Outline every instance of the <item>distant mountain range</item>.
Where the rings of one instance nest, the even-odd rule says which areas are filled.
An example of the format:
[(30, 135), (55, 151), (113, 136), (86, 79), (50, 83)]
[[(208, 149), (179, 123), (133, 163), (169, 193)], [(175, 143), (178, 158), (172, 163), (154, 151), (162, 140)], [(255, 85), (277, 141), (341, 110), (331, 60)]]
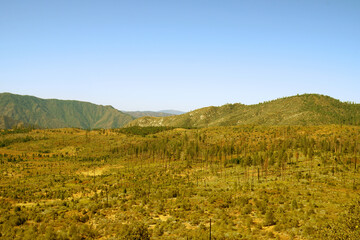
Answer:
[(111, 106), (106, 106), (98, 105), (87, 102), (69, 100), (43, 99), (32, 96), (27, 96), (8, 93), (0, 93), (0, 128), (6, 129), (18, 126), (33, 126), (45, 128), (53, 128), (74, 127), (86, 129), (107, 128), (117, 128), (122, 127), (136, 118), (144, 116), (168, 116), (175, 115), (169, 113), (145, 111), (146, 112), (123, 112), (116, 109)]
[(190, 127), (229, 126), (246, 124), (267, 125), (308, 125), (337, 124), (360, 125), (360, 104), (342, 102), (328, 96), (313, 94), (307, 94), (288, 97), (253, 105), (245, 105), (238, 103), (225, 105), (218, 107), (213, 106), (199, 109), (186, 113), (174, 110), (166, 110), (157, 112), (147, 111), (122, 112), (110, 106), (104, 106), (85, 102), (70, 100), (45, 99), (8, 93), (0, 93), (0, 128), (6, 129), (16, 126), (33, 126), (45, 128), (53, 128), (74, 127), (86, 129), (107, 128), (117, 128), (125, 126), (157, 126)]
[(305, 94), (288, 97), (253, 105), (245, 105), (237, 103), (233, 104), (228, 104), (218, 107), (207, 107), (195, 110), (181, 115), (157, 118), (149, 117), (142, 117), (131, 122), (126, 126), (162, 126), (185, 127), (229, 126), (246, 124), (269, 125), (310, 125), (333, 124), (339, 124), (360, 125), (360, 104), (356, 104), (343, 102), (327, 96), (315, 94)]
[(161, 111), (126, 111), (122, 111), (125, 113), (130, 115), (135, 118), (138, 118), (146, 116), (153, 117), (163, 117), (177, 115), (185, 113), (185, 112), (178, 111), (174, 110), (163, 110)]
[(161, 110), (158, 112), (166, 113), (172, 115), (180, 115), (185, 113), (187, 112), (184, 112), (176, 110)]

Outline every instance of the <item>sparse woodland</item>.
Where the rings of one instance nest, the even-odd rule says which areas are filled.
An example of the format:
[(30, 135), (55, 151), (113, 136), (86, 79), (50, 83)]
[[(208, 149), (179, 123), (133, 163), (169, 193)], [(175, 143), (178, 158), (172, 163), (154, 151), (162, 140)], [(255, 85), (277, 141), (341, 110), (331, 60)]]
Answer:
[(360, 146), (360, 127), (340, 125), (310, 126), (249, 126), (188, 129), (164, 127), (137, 127), (108, 130), (52, 129), (20, 129), (0, 131), (0, 239), (211, 239), (229, 239), (360, 239), (360, 174), (359, 170)]

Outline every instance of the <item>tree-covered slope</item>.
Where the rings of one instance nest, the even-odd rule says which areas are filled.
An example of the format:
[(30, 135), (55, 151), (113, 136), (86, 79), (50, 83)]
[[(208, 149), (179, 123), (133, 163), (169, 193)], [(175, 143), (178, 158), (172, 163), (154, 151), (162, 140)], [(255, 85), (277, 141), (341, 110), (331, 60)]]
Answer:
[(0, 93), (0, 115), (5, 116), (14, 120), (24, 122), (22, 123), (48, 128), (76, 127), (85, 129), (104, 128), (116, 128), (121, 127), (134, 119), (129, 115), (121, 112), (110, 106), (95, 105), (91, 103), (71, 100), (43, 99), (31, 96), (25, 96), (6, 93)]
[(18, 121), (6, 116), (0, 116), (0, 129), (9, 129), (17, 127), (21, 127), (25, 125), (20, 121)]
[(128, 126), (162, 126), (185, 127), (197, 127), (220, 126), (225, 126), (247, 124), (272, 125), (310, 125), (333, 124), (341, 124), (360, 125), (360, 105), (342, 102), (331, 97), (315, 94), (303, 94), (279, 99), (254, 105), (233, 104), (229, 104), (218, 107), (209, 107), (203, 108), (177, 116), (163, 117), (158, 118), (150, 117), (145, 117), (137, 119), (128, 124)]

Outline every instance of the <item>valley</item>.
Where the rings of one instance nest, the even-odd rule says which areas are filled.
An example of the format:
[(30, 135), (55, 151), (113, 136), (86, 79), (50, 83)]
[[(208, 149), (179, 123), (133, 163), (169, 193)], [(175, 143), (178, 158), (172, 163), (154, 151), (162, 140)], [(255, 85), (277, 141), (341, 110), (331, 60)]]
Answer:
[(168, 127), (137, 127), (113, 129), (83, 130), (74, 128), (52, 129), (24, 129), (4, 130), (0, 131), (0, 237), (6, 239), (209, 239), (211, 233), (211, 239), (358, 239), (360, 235), (358, 226), (360, 207), (360, 176), (358, 168), (360, 127), (340, 125), (300, 126), (266, 126), (244, 125), (243, 126), (191, 129)]

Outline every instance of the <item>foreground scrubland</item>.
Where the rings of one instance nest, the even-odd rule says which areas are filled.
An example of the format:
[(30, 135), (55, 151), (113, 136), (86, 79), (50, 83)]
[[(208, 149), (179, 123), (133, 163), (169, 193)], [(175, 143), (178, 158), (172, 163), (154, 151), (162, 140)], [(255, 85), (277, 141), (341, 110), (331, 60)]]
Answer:
[(108, 130), (50, 129), (46, 130), (17, 129), (0, 132), (0, 239), (211, 239), (283, 239), (360, 239), (360, 175), (357, 165), (360, 149), (359, 137), (360, 127), (332, 125), (328, 126), (263, 127), (256, 126), (222, 127), (198, 129), (158, 128), (131, 128)]

